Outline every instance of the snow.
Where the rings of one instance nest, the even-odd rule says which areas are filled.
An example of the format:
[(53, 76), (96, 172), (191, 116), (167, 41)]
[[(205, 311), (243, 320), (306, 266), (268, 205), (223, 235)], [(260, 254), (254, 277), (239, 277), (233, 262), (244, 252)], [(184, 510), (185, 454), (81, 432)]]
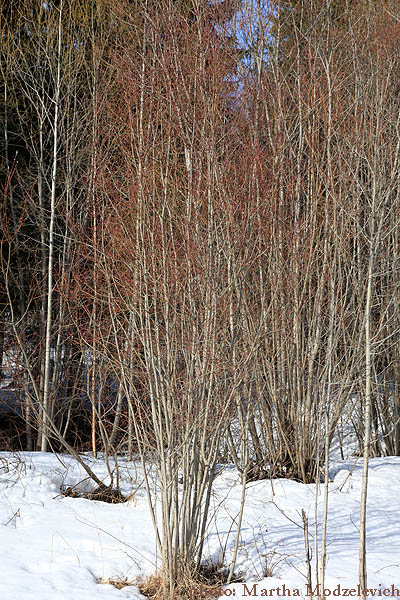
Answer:
[[(0, 456), (0, 543), (1, 561), (0, 600), (110, 600), (114, 598), (142, 599), (135, 582), (156, 570), (160, 563), (155, 551), (155, 537), (140, 470), (137, 464), (121, 459), (121, 489), (132, 497), (126, 504), (111, 504), (80, 498), (65, 497), (60, 492), (61, 487), (73, 486), (86, 479), (86, 474), (72, 458), (65, 455), (57, 457), (49, 453), (24, 453), (14, 454), (2, 452)], [(234, 594), (235, 598), (288, 596), (298, 590), (301, 597), (306, 597), (306, 569), (301, 510), (305, 510), (309, 518), (310, 544), (313, 550), (313, 575), (315, 583), (315, 514), (319, 525), (318, 540), (321, 533), (323, 489), (316, 495), (316, 486), (280, 479), (252, 483), (247, 486), (245, 509), (236, 570), (246, 583), (233, 583), (224, 591), (224, 598)], [(368, 588), (376, 590), (376, 596), (383, 595), (383, 589), (400, 588), (400, 457), (370, 459), (368, 506)], [(361, 462), (350, 456), (343, 461), (336, 459), (332, 462), (329, 489), (328, 552), (326, 587), (334, 598), (347, 596), (343, 590), (357, 587), (359, 502), (361, 485)], [(213, 497), (205, 555), (214, 561), (223, 558), (228, 566), (232, 555), (241, 490), (238, 473), (227, 465), (217, 478)], [(107, 483), (107, 470), (104, 461), (85, 456), (95, 472)], [(119, 589), (110, 584), (99, 583), (110, 578), (126, 578), (132, 585)], [(266, 564), (272, 569), (272, 577), (264, 577)]]

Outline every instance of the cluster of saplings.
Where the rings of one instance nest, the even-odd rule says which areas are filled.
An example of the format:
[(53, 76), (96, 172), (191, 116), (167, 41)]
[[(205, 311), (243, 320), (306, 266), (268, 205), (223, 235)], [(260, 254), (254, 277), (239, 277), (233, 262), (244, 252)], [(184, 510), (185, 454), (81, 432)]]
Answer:
[[(330, 443), (354, 430), (367, 468), (369, 455), (400, 454), (400, 238), (400, 124), (399, 120), (400, 20), (396, 1), (307, 0), (279, 1), (226, 0), (217, 3), (204, 0), (65, 0), (43, 3), (1, 2), (0, 72), (1, 102), (1, 188), (0, 353), (3, 366), (1, 396), (1, 445), (29, 450), (126, 454), (156, 467), (162, 493), (162, 522), (157, 535), (164, 571), (164, 591), (172, 595), (180, 575), (200, 572), (212, 488), (219, 464), (233, 461), (244, 483), (262, 477), (290, 477), (307, 483), (326, 477)], [(151, 486), (144, 475), (154, 519)], [(227, 579), (233, 578), (234, 559)]]

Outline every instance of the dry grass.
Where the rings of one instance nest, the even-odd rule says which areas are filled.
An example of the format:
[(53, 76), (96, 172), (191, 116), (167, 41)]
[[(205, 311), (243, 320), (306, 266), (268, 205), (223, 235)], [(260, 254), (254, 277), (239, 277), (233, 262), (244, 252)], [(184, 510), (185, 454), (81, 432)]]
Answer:
[[(173, 595), (174, 600), (204, 600), (221, 597), (222, 593), (222, 584), (199, 583), (198, 581), (185, 578), (175, 587)], [(150, 600), (169, 600), (170, 596), (164, 592), (162, 582), (162, 577), (158, 575), (152, 575), (147, 577), (144, 581), (138, 583), (140, 593)]]
[(286, 561), (287, 556), (279, 553), (275, 550), (270, 551), (264, 554), (264, 564), (263, 577), (275, 577), (277, 574), (277, 570), (280, 564)]
[(124, 587), (137, 585), (134, 581), (130, 581), (125, 577), (111, 577), (109, 578), (102, 578), (98, 579), (98, 583), (101, 584), (107, 584), (112, 585), (119, 590), (123, 589)]
[[(183, 575), (174, 590), (173, 596), (174, 600), (206, 600), (220, 597), (223, 593), (223, 588), (229, 571), (220, 564), (211, 562), (202, 565), (195, 577), (190, 574)], [(150, 600), (169, 600), (170, 596), (163, 591), (163, 585), (162, 574), (158, 574), (149, 576), (143, 581), (137, 583), (140, 593)], [(238, 581), (240, 577), (236, 577), (232, 581)]]
[(74, 487), (68, 487), (62, 490), (62, 494), (65, 496), (75, 498), (83, 498), (91, 500), (95, 500), (113, 504), (126, 502), (131, 499), (132, 496), (126, 497), (118, 490), (105, 486), (98, 486), (96, 489), (89, 491), (82, 490), (78, 485)]
[[(195, 577), (190, 574), (182, 575), (179, 582), (175, 587), (173, 594), (173, 600), (209, 600), (220, 597), (223, 593), (223, 590), (229, 570), (225, 568), (223, 564), (210, 562), (202, 564)], [(120, 590), (128, 586), (137, 586), (141, 594), (150, 600), (171, 600), (170, 596), (163, 588), (163, 581), (162, 572), (147, 576), (144, 580), (139, 580), (131, 581), (127, 578), (118, 576), (98, 579), (98, 583), (103, 584), (110, 584)], [(232, 581), (240, 581), (239, 577), (234, 577)]]

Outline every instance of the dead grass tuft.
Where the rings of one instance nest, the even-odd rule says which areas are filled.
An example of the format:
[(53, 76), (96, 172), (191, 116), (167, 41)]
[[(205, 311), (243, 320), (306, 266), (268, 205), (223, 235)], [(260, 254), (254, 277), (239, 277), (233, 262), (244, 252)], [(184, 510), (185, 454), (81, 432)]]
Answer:
[[(228, 574), (228, 570), (221, 564), (209, 562), (201, 565), (199, 572), (194, 576), (190, 573), (182, 576), (179, 582), (175, 587), (173, 595), (174, 600), (209, 600), (220, 597), (223, 593), (223, 586), (225, 585)], [(170, 596), (164, 593), (162, 574), (158, 574), (149, 576), (144, 580), (137, 583), (140, 593), (150, 600), (169, 600)], [(233, 578), (233, 581), (240, 581), (239, 576)]]
[(101, 578), (96, 581), (100, 584), (107, 584), (112, 585), (119, 590), (123, 589), (124, 587), (137, 585), (134, 581), (130, 581), (125, 577), (111, 577), (109, 578)]
[(263, 577), (273, 577), (277, 576), (277, 571), (279, 566), (287, 560), (287, 555), (278, 553), (275, 549), (271, 551), (264, 554), (264, 561)]
[(127, 502), (132, 497), (125, 497), (119, 490), (103, 485), (104, 486), (99, 486), (93, 490), (89, 491), (85, 491), (78, 487), (68, 487), (62, 490), (62, 494), (67, 497), (78, 498), (82, 498), (114, 504)]
[(147, 598), (151, 600), (160, 599), (162, 598), (162, 579), (160, 575), (149, 575), (142, 581), (138, 581), (137, 583), (140, 593)]

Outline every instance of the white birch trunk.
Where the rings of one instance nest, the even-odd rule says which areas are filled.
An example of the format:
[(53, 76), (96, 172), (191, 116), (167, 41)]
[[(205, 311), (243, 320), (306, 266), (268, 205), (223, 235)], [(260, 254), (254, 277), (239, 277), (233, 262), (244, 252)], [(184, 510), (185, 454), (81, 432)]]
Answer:
[(56, 191), (57, 168), (58, 158), (58, 127), (61, 75), (62, 26), (61, 20), (63, 5), (62, 1), (59, 10), (58, 37), (58, 47), (57, 68), (56, 85), (54, 102), (55, 106), (53, 129), (54, 140), (53, 141), (53, 158), (51, 188), (51, 203), (50, 210), (48, 263), (47, 284), (47, 299), (46, 322), (45, 345), (44, 379), (43, 402), (43, 415), (41, 447), (42, 452), (47, 451), (48, 443), (48, 415), (50, 408), (50, 373), (51, 351), (52, 315), (53, 301), (53, 272), (54, 250), (54, 235)]

